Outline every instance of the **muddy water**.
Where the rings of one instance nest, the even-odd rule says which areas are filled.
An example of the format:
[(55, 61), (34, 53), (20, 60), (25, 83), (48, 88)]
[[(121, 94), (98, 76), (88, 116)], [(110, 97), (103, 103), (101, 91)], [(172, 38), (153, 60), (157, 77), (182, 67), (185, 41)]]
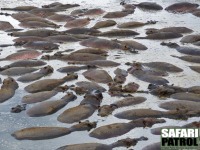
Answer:
[[(50, 140), (34, 141), (27, 141), (29, 140), (19, 141), (15, 140), (10, 134), (15, 131), (26, 127), (39, 126), (54, 126), (69, 127), (70, 125), (57, 122), (57, 116), (66, 109), (78, 105), (83, 98), (82, 96), (78, 96), (78, 99), (74, 102), (69, 104), (64, 108), (53, 115), (43, 117), (35, 118), (28, 117), (24, 112), (17, 114), (10, 113), (10, 108), (19, 104), (23, 96), (27, 94), (23, 89), (28, 84), (20, 84), (20, 86), (13, 98), (6, 102), (0, 105), (0, 150), (53, 150), (63, 145), (90, 142), (98, 142), (108, 144), (120, 139), (128, 137), (135, 137), (146, 136), (150, 139), (148, 141), (140, 142), (133, 149), (138, 150), (151, 143), (160, 141), (160, 136), (153, 136), (150, 132), (150, 128), (141, 128), (135, 129), (126, 134), (119, 137), (106, 140), (97, 140), (88, 136), (88, 132), (75, 132), (69, 135)], [(182, 55), (175, 50), (160, 46), (161, 40), (135, 40), (140, 42), (148, 47), (148, 51), (139, 52), (139, 54), (132, 54), (122, 51), (111, 51), (108, 60), (114, 60), (121, 63), (120, 69), (121, 68), (127, 69), (126, 62), (130, 62), (137, 61), (142, 62), (161, 61), (170, 62), (185, 70), (180, 73), (173, 73), (166, 77), (170, 82), (170, 84), (174, 84), (180, 86), (187, 87), (200, 84), (200, 76), (195, 72), (190, 70), (188, 66), (195, 65), (172, 57), (169, 55), (175, 55), (180, 56)], [(140, 21), (155, 20), (159, 22), (155, 25), (150, 25), (133, 30), (140, 33), (140, 36), (144, 36), (145, 29), (150, 27), (159, 28), (173, 26), (184, 26), (193, 29), (194, 33), (200, 33), (199, 22), (200, 24), (200, 19), (190, 14), (172, 14), (165, 11), (153, 12), (146, 12), (136, 9), (135, 13), (119, 19), (113, 19), (118, 23), (122, 23), (126, 21)], [(68, 0), (67, 3), (77, 3), (81, 5), (79, 8), (93, 8), (100, 7), (107, 11), (112, 11), (121, 10), (120, 0), (81, 0), (83, 1)], [(147, 101), (139, 105), (118, 109), (112, 114), (133, 108), (149, 108), (162, 110), (157, 106), (164, 101), (170, 101), (170, 99), (165, 100), (161, 100), (156, 97), (146, 94), (136, 94), (134, 95), (146, 96)], [(57, 0), (0, 0), (0, 7), (13, 7), (23, 5), (29, 5), (40, 6), (44, 4), (48, 4)], [(96, 112), (88, 119), (91, 121), (98, 121), (98, 126), (100, 126), (117, 122), (129, 122), (126, 120), (118, 119), (111, 115), (111, 116), (104, 118), (98, 117)], [(200, 118), (191, 118), (186, 121), (166, 119), (168, 121), (164, 125), (183, 125), (199, 119)], [(133, 81), (140, 84), (140, 90), (147, 90), (148, 83), (139, 80), (130, 75), (129, 74), (127, 82)], [(0, 44), (11, 44), (13, 38), (0, 31)], [(61, 51), (68, 49), (78, 49), (84, 47), (76, 43), (71, 44), (67, 43), (68, 44), (62, 44), (59, 49)], [(3, 58), (21, 48), (11, 47), (6, 47), (1, 53), (0, 58)], [(169, 5), (175, 2), (182, 2), (183, 0), (156, 0), (157, 3), (161, 4), (164, 8)], [(18, 22), (10, 17), (0, 16), (0, 21), (8, 21), (15, 27), (19, 29)], [(68, 64), (59, 61), (53, 60), (48, 62), (48, 64), (53, 66), (55, 70)], [(104, 93), (104, 99), (102, 104), (109, 104), (121, 98), (116, 97), (112, 98), (106, 93)], [(59, 78), (64, 76), (64, 74), (55, 71), (52, 75), (44, 78)], [(98, 21), (105, 20), (99, 16), (87, 26), (91, 27)], [(82, 75), (82, 71), (78, 72), (79, 80), (86, 80)], [(60, 99), (64, 94), (59, 94), (50, 99)], [(117, 68), (106, 69), (114, 78), (113, 70)], [(129, 0), (127, 3), (137, 3), (145, 0), (137, 0), (133, 1)], [(167, 42), (171, 41), (179, 43), (180, 39), (164, 40)], [(194, 2), (200, 4), (200, 0), (185, 0), (188, 2)], [(0, 67), (11, 62), (6, 61), (4, 62), (0, 62)], [(67, 14), (77, 8), (72, 8), (63, 13)], [(111, 28), (101, 29), (102, 32), (117, 27), (109, 27)], [(77, 81), (73, 81), (66, 84), (70, 85), (73, 84)], [(119, 38), (120, 39), (133, 39), (133, 37), (125, 38)], [(117, 148), (120, 150), (127, 149), (125, 148)], [(65, 2), (65, 0), (61, 0), (57, 2)], [(3, 80), (6, 76), (0, 76)], [(161, 124), (153, 126), (156, 127), (161, 126)], [(64, 27), (59, 29), (64, 31)]]

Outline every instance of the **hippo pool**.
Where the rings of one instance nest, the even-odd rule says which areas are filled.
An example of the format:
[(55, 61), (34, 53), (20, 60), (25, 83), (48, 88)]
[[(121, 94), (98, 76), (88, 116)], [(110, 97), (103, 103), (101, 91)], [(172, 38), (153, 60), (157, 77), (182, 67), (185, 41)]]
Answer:
[[(198, 4), (190, 10), (183, 12), (187, 7), (178, 10), (178, 12), (164, 10), (165, 8), (175, 3), (186, 2), (200, 4), (200, 0), (175, 0), (171, 1), (167, 0), (125, 0), (123, 5), (120, 0), (82, 0), (78, 1), (72, 0), (44, 0), (0, 0), (0, 8), (13, 8), (19, 6), (34, 6), (40, 8), (43, 6), (56, 2), (72, 4), (77, 4), (79, 5), (56, 12), (57, 14), (70, 15), (72, 16), (71, 24), (64, 21), (58, 21), (47, 19), (56, 25), (56, 28), (49, 26), (42, 29), (56, 30), (55, 35), (64, 34), (75, 26), (80, 27), (90, 28), (94, 27), (96, 23), (107, 20), (111, 20), (115, 22), (111, 25), (97, 29), (98, 33), (89, 34), (88, 32), (81, 35), (76, 33), (68, 42), (51, 42), (47, 44), (55, 44), (59, 47), (39, 47), (30, 44), (15, 46), (13, 40), (19, 37), (15, 32), (26, 32), (32, 29), (18, 20), (13, 18), (12, 15), (0, 15), (0, 66), (1, 70), (0, 74), (2, 90), (7, 78), (10, 77), (17, 81), (19, 87), (14, 90), (13, 96), (5, 101), (1, 102), (2, 93), (0, 90), (0, 150), (55, 150), (62, 146), (75, 144), (90, 143), (99, 143), (109, 145), (121, 139), (147, 137), (149, 140), (141, 140), (134, 146), (117, 147), (112, 149), (121, 150), (130, 149), (141, 150), (150, 144), (160, 142), (160, 136), (151, 133), (152, 128), (167, 126), (182, 126), (194, 122), (199, 122), (199, 109), (195, 110), (195, 114), (187, 116), (187, 118), (176, 117), (176, 111), (173, 118), (163, 115), (159, 116), (160, 122), (156, 123), (151, 126), (141, 126), (133, 128), (129, 131), (123, 132), (128, 127), (124, 127), (121, 134), (112, 136), (105, 132), (97, 133), (97, 128), (116, 123), (130, 123), (133, 119), (126, 120), (129, 117), (121, 113), (128, 110), (149, 109), (165, 112), (169, 110), (173, 110), (173, 102), (168, 110), (163, 103), (184, 100), (188, 111), (192, 111), (193, 107), (186, 102), (195, 102), (197, 107), (200, 100), (200, 78), (199, 74), (200, 72), (198, 57), (200, 58), (198, 50), (200, 45), (198, 40), (189, 42), (183, 38), (189, 35), (199, 35), (200, 30), (199, 26), (200, 20), (198, 12)], [(45, 101), (45, 102), (62, 99), (68, 100), (71, 98), (62, 98), (69, 92), (73, 92), (74, 96), (72, 102), (66, 103), (59, 109), (54, 112), (45, 112), (46, 103), (35, 109), (34, 108), (42, 102), (26, 104), (26, 109), (18, 113), (12, 113), (11, 108), (24, 103), (24, 96), (38, 91), (33, 92), (30, 85), (34, 82), (46, 79), (60, 79), (68, 75), (66, 72), (62, 72), (60, 68), (70, 66), (72, 61), (78, 66), (84, 66), (76, 71), (78, 78), (70, 77), (65, 78), (67, 82), (61, 82), (53, 87), (46, 87), (40, 83), (38, 88), (45, 87), (40, 92), (45, 90), (50, 91), (59, 86), (67, 85), (69, 89), (63, 92), (59, 92)], [(41, 60), (52, 68), (50, 73), (44, 76), (37, 75), (38, 79), (30, 82), (22, 82), (18, 79), (30, 70), (35, 73), (44, 66), (37, 66), (31, 70), (29, 66), (21, 75), (17, 74), (18, 70), (14, 70), (14, 75), (3, 67), (19, 60), (3, 59), (10, 55), (18, 52), (24, 48), (32, 50), (26, 53), (32, 55), (36, 55), (33, 60)], [(93, 81), (101, 85), (103, 98), (100, 95), (101, 103), (95, 104), (95, 109), (87, 102), (83, 101), (85, 92), (82, 88), (84, 94), (78, 94), (71, 85), (75, 85), (79, 81)], [(70, 134), (49, 138), (47, 130), (47, 138), (31, 138), (33, 135), (17, 138), (16, 131), (33, 127), (62, 127), (70, 129)], [(96, 65), (93, 71), (97, 69), (102, 71), (93, 72), (83, 65), (87, 58), (93, 60), (112, 61), (119, 65), (108, 66), (104, 65)], [(77, 119), (72, 117), (67, 120), (63, 114), (64, 111), (74, 107), (78, 107), (74, 113), (80, 114), (79, 117), (85, 113), (86, 105), (88, 111), (94, 110), (92, 114), (82, 119)], [(87, 47), (98, 48), (99, 54), (101, 48), (104, 55), (92, 54), (77, 55), (71, 56), (71, 53)], [(155, 2), (164, 8), (158, 10), (144, 9), (138, 5), (134, 9), (132, 4), (137, 4), (147, 2)], [(78, 131), (77, 127), (71, 127), (82, 121), (87, 121), (91, 122), (95, 122), (96, 126), (92, 126), (90, 131), (84, 130)], [(98, 115), (98, 108), (105, 105), (113, 108), (112, 114)], [(116, 68), (119, 68), (118, 72), (122, 77), (116, 87), (116, 88), (109, 86), (108, 82), (112, 82), (116, 75)], [(11, 31), (2, 31), (1, 21), (9, 22), (13, 26)], [(168, 28), (169, 27), (185, 27), (183, 32), (178, 33), (179, 29), (166, 32), (158, 29)], [(129, 45), (120, 41), (133, 41), (141, 43), (140, 48)], [(158, 88), (169, 86), (171, 91), (163, 91), (168, 93), (158, 93), (154, 91)], [(123, 103), (117, 102), (124, 99), (128, 101), (132, 97), (139, 98), (138, 102)], [(93, 9), (97, 7), (100, 11), (96, 14), (87, 14), (85, 9)], [(134, 90), (114, 90), (120, 87), (126, 89), (125, 85), (135, 82), (130, 87)], [(117, 17), (105, 17), (108, 12), (115, 12), (119, 12)], [(6, 10), (0, 10), (0, 13), (6, 13), (11, 14), (18, 13), (18, 11)], [(170, 67), (162, 66), (160, 62), (165, 62), (174, 65)], [(134, 27), (123, 23), (137, 21)], [(148, 65), (149, 62), (158, 62), (155, 66)], [(150, 83), (154, 83), (153, 90), (148, 88)], [(106, 40), (97, 44), (98, 38)], [(56, 107), (57, 103), (51, 105), (52, 109)], [(35, 131), (34, 135), (37, 136), (41, 133)], [(146, 35), (147, 31), (156, 33)], [(12, 31), (15, 29), (24, 29), (21, 31)], [(127, 29), (127, 33), (118, 31)], [(153, 34), (160, 34), (157, 36), (153, 36), (149, 38)], [(190, 66), (196, 66), (196, 71)], [(95, 65), (93, 61), (88, 65)], [(49, 48), (53, 48), (49, 51), (45, 51)], [(115, 32), (109, 33), (112, 29)], [(173, 87), (178, 86), (178, 90)], [(196, 86), (197, 90), (192, 87)], [(83, 11), (75, 11), (79, 9)], [(46, 83), (51, 81), (46, 80)], [(143, 71), (142, 73), (137, 70)]]

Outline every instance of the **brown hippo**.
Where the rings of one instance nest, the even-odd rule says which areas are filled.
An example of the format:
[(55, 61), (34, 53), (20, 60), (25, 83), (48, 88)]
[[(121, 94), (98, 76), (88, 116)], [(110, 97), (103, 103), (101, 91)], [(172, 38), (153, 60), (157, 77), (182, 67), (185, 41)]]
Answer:
[(15, 95), (16, 88), (17, 90), (19, 86), (18, 85), (18, 84), (13, 78), (9, 77), (5, 79), (4, 78), (3, 83), (0, 90), (0, 103), (2, 103), (11, 98)]
[(92, 90), (97, 90), (101, 92), (105, 92), (107, 90), (105, 88), (94, 82), (84, 81), (80, 81), (76, 83), (77, 86), (81, 88), (85, 89), (89, 92), (94, 91)]
[(115, 67), (121, 65), (118, 63), (113, 61), (105, 60), (95, 60), (93, 61), (73, 61), (68, 63), (70, 64), (74, 64), (89, 65), (94, 65), (100, 67)]
[(50, 50), (54, 50), (59, 48), (59, 45), (57, 44), (51, 43), (53, 42), (41, 41), (32, 41), (34, 42), (29, 42), (23, 45), (23, 47), (37, 50), (48, 50), (46, 51)]
[(35, 15), (37, 15), (35, 16), (46, 18), (47, 17), (55, 14), (56, 11), (57, 13), (56, 9), (46, 8), (34, 8), (36, 9), (32, 9), (32, 10), (28, 12)]
[(144, 102), (145, 100), (146, 102), (146, 98), (142, 97), (129, 97), (125, 98), (109, 105), (105, 105), (101, 106), (98, 110), (98, 115), (102, 117), (108, 116), (108, 115), (112, 114), (112, 113), (115, 109), (123, 107), (136, 105)]
[(119, 28), (135, 28), (143, 26), (152, 24), (156, 24), (156, 21), (152, 21), (142, 22), (131, 21), (129, 22), (122, 23), (117, 26)]
[(69, 28), (74, 28), (83, 27), (89, 24), (91, 19), (89, 18), (82, 18), (80, 19), (75, 19), (67, 22), (64, 26), (64, 27)]
[(94, 29), (98, 29), (102, 28), (109, 27), (113, 26), (117, 24), (114, 20), (104, 20), (106, 21), (101, 21), (96, 23), (92, 28)]
[(13, 132), (15, 133), (10, 134), (18, 140), (41, 140), (57, 138), (57, 137), (64, 136), (76, 131), (90, 131), (91, 129), (96, 127), (96, 122), (92, 122), (86, 121), (85, 122), (81, 122), (72, 126), (68, 128), (64, 127), (34, 127), (26, 128)]
[(44, 67), (37, 72), (33, 73), (30, 73), (23, 75), (17, 79), (17, 81), (24, 82), (29, 82), (37, 80), (52, 73), (53, 73), (54, 69), (50, 66), (46, 66)]
[(19, 24), (20, 27), (27, 28), (58, 28), (61, 26), (57, 25), (51, 25), (43, 22), (37, 21), (26, 21), (28, 22), (23, 22)]
[(123, 135), (127, 133), (135, 128), (140, 127), (151, 127), (155, 124), (160, 123), (164, 123), (165, 121), (164, 119), (148, 118), (141, 118), (143, 119), (139, 119), (126, 123), (116, 123), (103, 126), (97, 128), (92, 131), (89, 135), (90, 136), (99, 139), (106, 139)]
[(54, 36), (50, 36), (45, 38), (47, 41), (57, 43), (61, 43), (76, 42), (81, 40), (77, 38), (69, 35), (56, 35)]
[[(103, 18), (121, 18), (126, 16), (130, 14), (130, 11), (124, 11), (126, 10), (122, 11), (109, 12), (104, 15)], [(131, 13), (132, 13), (132, 12), (131, 11)]]
[(107, 55), (108, 52), (105, 50), (100, 49), (96, 48), (85, 48), (77, 50), (74, 52), (71, 53), (83, 53), (96, 54), (104, 56), (108, 56)]
[(122, 45), (114, 41), (109, 40), (105, 39), (97, 38), (90, 38), (85, 40), (84, 40), (80, 42), (81, 45), (94, 48), (107, 49), (121, 49), (126, 50), (130, 49), (125, 45)]
[(20, 37), (13, 40), (15, 43), (14, 45), (17, 46), (21, 46), (29, 42), (38, 41), (45, 41), (47, 40), (42, 37), (32, 36), (23, 36), (25, 37)]
[(200, 73), (200, 66), (189, 66), (190, 68), (191, 69), (196, 72)]
[(161, 150), (161, 143), (159, 142), (155, 143), (154, 143), (147, 146), (142, 149), (143, 150)]
[(141, 9), (148, 10), (155, 10), (153, 11), (157, 10), (161, 10), (164, 8), (162, 6), (154, 2), (142, 2), (138, 4), (135, 4), (133, 5)]
[(104, 70), (91, 69), (91, 70), (86, 71), (83, 73), (84, 77), (88, 79), (89, 80), (90, 80), (100, 83), (108, 83), (113, 81), (111, 76)]
[(170, 39), (179, 38), (183, 36), (183, 35), (179, 33), (169, 32), (160, 32), (156, 33), (150, 34), (144, 37), (137, 37), (134, 39), (146, 39), (157, 40)]
[(0, 30), (4, 31), (12, 29), (14, 29), (14, 27), (8, 22), (4, 21), (0, 21)]
[(167, 27), (165, 28), (158, 29), (152, 28), (145, 29), (147, 30), (146, 34), (150, 34), (162, 32), (171, 32), (183, 34), (186, 33), (191, 33), (194, 31), (186, 27)]
[(135, 146), (138, 142), (139, 141), (143, 141), (143, 140), (145, 141), (149, 139), (145, 137), (139, 137), (141, 138), (130, 139), (132, 138), (121, 139), (123, 140), (118, 140), (118, 141), (108, 145), (104, 144), (96, 143), (87, 143), (79, 144), (69, 145), (63, 146), (55, 150), (79, 150), (77, 149), (86, 150), (111, 150), (118, 147), (125, 147), (127, 148), (131, 146)]
[(24, 74), (33, 72), (39, 70), (37, 68), (29, 67), (12, 67), (7, 69), (6, 69), (0, 72), (1, 75), (14, 76), (23, 75)]
[(43, 116), (50, 115), (56, 112), (65, 106), (70, 102), (75, 100), (78, 97), (76, 96), (71, 92), (68, 92), (66, 95), (59, 100), (54, 100), (41, 102), (36, 104), (32, 107), (27, 110), (26, 112), (28, 116), (33, 117), (38, 117)]
[(192, 35), (187, 35), (183, 37), (180, 41), (180, 42), (185, 43), (194, 43), (200, 41), (200, 35), (196, 34)]
[(200, 94), (191, 93), (181, 92), (180, 93), (176, 93), (171, 95), (170, 97), (174, 99), (181, 100), (193, 101), (198, 102), (200, 101)]
[(118, 29), (114, 29), (112, 30), (99, 33), (95, 34), (98, 36), (106, 36), (110, 37), (117, 36), (115, 37), (122, 36), (135, 36), (140, 34), (132, 30), (124, 30)]
[(173, 57), (178, 58), (185, 61), (195, 63), (200, 63), (200, 56), (194, 56), (190, 55), (184, 56), (180, 56), (170, 55)]
[(52, 20), (56, 22), (66, 22), (71, 21), (75, 19), (76, 18), (70, 15), (59, 14), (55, 14), (53, 15), (52, 15), (48, 17), (47, 18), (47, 19)]
[(179, 3), (175, 3), (165, 8), (166, 11), (174, 13), (187, 13), (192, 11), (196, 9), (199, 5), (195, 3), (183, 2), (177, 2)]
[(27, 95), (26, 95), (23, 97), (21, 102), (26, 104), (30, 104), (40, 102), (47, 100), (52, 97), (59, 93), (60, 92), (64, 92), (68, 90), (69, 89), (67, 85), (63, 86), (56, 87), (55, 89), (54, 89), (50, 91), (45, 91), (34, 93)]
[(94, 9), (89, 9), (84, 12), (83, 15), (91, 16), (96, 15), (100, 15), (104, 13), (105, 11), (103, 9), (99, 8), (92, 8)]
[(18, 13), (15, 13), (10, 16), (17, 20), (19, 20), (19, 21), (29, 17), (36, 17), (36, 16), (30, 13), (26, 12), (22, 12)]
[(33, 6), (17, 6), (19, 7), (9, 8), (1, 8), (1, 10), (5, 10), (18, 11), (29, 11), (38, 7)]
[(68, 75), (60, 79), (45, 79), (37, 81), (25, 87), (25, 90), (30, 93), (34, 93), (44, 91), (50, 91), (57, 87), (57, 86), (61, 85), (66, 82), (69, 81), (73, 80), (78, 78), (77, 74), (68, 74)]
[(92, 69), (96, 68), (96, 66), (85, 65), (83, 66), (68, 66), (60, 68), (57, 70), (58, 72), (67, 73), (73, 73), (81, 70), (85, 70)]
[(95, 34), (100, 33), (100, 31), (96, 29), (88, 28), (71, 28), (73, 29), (69, 29), (60, 33), (65, 34), (82, 34), (91, 35)]
[(42, 55), (42, 53), (35, 50), (31, 50), (23, 49), (25, 50), (21, 50), (15, 53), (9, 55), (2, 59), (0, 59), (0, 61), (4, 61), (4, 60), (6, 61), (10, 60), (8, 61), (21, 60), (32, 59), (36, 58), (41, 55)]

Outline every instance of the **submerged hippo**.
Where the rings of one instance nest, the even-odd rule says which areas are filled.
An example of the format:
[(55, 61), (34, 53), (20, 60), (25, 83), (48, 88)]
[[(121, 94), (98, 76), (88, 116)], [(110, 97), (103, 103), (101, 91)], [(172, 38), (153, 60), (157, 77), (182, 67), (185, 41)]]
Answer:
[(38, 7), (33, 6), (17, 6), (19, 7), (9, 8), (1, 8), (1, 10), (5, 10), (18, 11), (29, 11)]
[(119, 28), (135, 28), (143, 26), (152, 24), (156, 24), (156, 21), (152, 21), (142, 22), (131, 21), (129, 22), (122, 23), (117, 26)]
[(190, 55), (184, 56), (178, 56), (170, 55), (173, 57), (178, 58), (185, 61), (195, 63), (200, 63), (200, 56), (194, 56)]
[(191, 69), (196, 72), (200, 73), (200, 66), (189, 66), (190, 68)]
[(55, 15), (48, 16), (47, 19), (52, 20), (56, 22), (67, 22), (75, 19), (76, 18), (70, 15), (58, 14), (53, 14)]
[(196, 34), (192, 34), (194, 35), (187, 35), (183, 37), (180, 41), (180, 42), (185, 43), (194, 43), (200, 41), (200, 35)]
[(29, 115), (27, 116), (34, 117), (38, 117), (43, 116), (50, 115), (56, 112), (65, 106), (70, 102), (75, 100), (77, 97), (71, 92), (72, 93), (68, 93), (63, 97), (59, 100), (54, 100), (41, 102), (36, 104), (32, 107), (27, 110), (26, 113)]
[(130, 13), (134, 13), (132, 11), (128, 11), (124, 10), (125, 11), (121, 11), (109, 12), (104, 15), (103, 18), (121, 18), (126, 16), (130, 14)]
[(181, 92), (180, 93), (176, 93), (171, 95), (170, 97), (174, 99), (180, 100), (184, 100), (191, 101), (200, 102), (200, 94), (191, 93)]
[(91, 19), (89, 18), (82, 18), (80, 19), (75, 19), (67, 22), (64, 26), (64, 27), (69, 28), (74, 28), (83, 27), (89, 24)]
[(127, 30), (129, 29), (125, 30), (118, 29), (114, 29), (112, 30), (99, 33), (95, 34), (98, 36), (105, 36), (112, 37), (117, 36), (115, 37), (122, 36), (134, 36), (139, 35), (139, 33), (132, 30)]
[(99, 139), (106, 139), (123, 135), (127, 133), (135, 128), (140, 127), (151, 127), (155, 124), (160, 123), (164, 123), (165, 121), (164, 119), (146, 118), (141, 118), (143, 119), (139, 119), (126, 123), (116, 123), (99, 127), (93, 130), (89, 135), (90, 136)]
[(148, 138), (144, 137), (139, 137), (141, 138), (136, 138), (134, 139), (128, 138), (120, 140), (118, 140), (118, 141), (108, 145), (104, 144), (96, 143), (87, 143), (79, 144), (69, 145), (63, 146), (55, 150), (79, 150), (77, 149), (86, 150), (111, 150), (118, 147), (125, 147), (127, 148), (131, 146), (135, 146), (138, 142), (139, 141), (148, 140)]
[(67, 135), (73, 132), (78, 131), (87, 131), (91, 130), (91, 129), (96, 127), (96, 122), (92, 122), (86, 121), (85, 122), (81, 122), (70, 127), (71, 128), (61, 127), (34, 127), (26, 128), (13, 132), (15, 133), (10, 134), (18, 140), (40, 140), (51, 139)]
[(77, 38), (69, 35), (57, 35), (55, 36), (50, 36), (45, 38), (46, 40), (50, 42), (61, 43), (76, 42), (81, 40)]
[(23, 75), (17, 79), (17, 81), (24, 82), (29, 82), (37, 80), (52, 73), (53, 73), (54, 69), (50, 66), (46, 66), (44, 67), (37, 72), (33, 73), (31, 73)]
[(76, 74), (70, 74), (60, 79), (45, 79), (37, 81), (25, 87), (25, 90), (30, 93), (34, 93), (44, 91), (50, 91), (57, 87), (57, 86), (61, 85), (66, 82), (69, 81), (79, 78), (78, 77)]
[(96, 68), (96, 66), (85, 65), (87, 66), (68, 66), (60, 68), (57, 70), (58, 72), (67, 73), (73, 73), (81, 70), (85, 70), (92, 69)]
[(5, 79), (4, 78), (3, 83), (0, 90), (0, 103), (2, 103), (11, 98), (15, 95), (16, 88), (17, 90), (19, 86), (18, 85), (18, 84), (13, 78), (9, 77)]
[(95, 34), (100, 33), (100, 31), (96, 29), (88, 28), (73, 28), (62, 32), (62, 34), (82, 34), (91, 35)]
[(76, 83), (77, 86), (86, 90), (89, 92), (92, 92), (93, 90), (97, 90), (101, 92), (105, 92), (107, 90), (105, 88), (94, 82), (84, 81), (80, 81)]
[(195, 3), (183, 2), (178, 2), (180, 3), (175, 3), (165, 8), (166, 11), (174, 13), (187, 13), (192, 11), (196, 9), (199, 5)]
[(43, 41), (32, 41), (34, 42), (29, 42), (23, 45), (23, 47), (33, 49), (39, 50), (37, 49), (42, 50), (54, 50), (59, 48), (59, 45), (55, 44), (51, 42)]
[(25, 37), (20, 37), (13, 40), (15, 43), (14, 45), (17, 46), (21, 46), (29, 42), (38, 41), (45, 41), (47, 40), (42, 37), (32, 36), (23, 36)]
[(51, 25), (43, 22), (37, 21), (26, 21), (28, 22), (23, 22), (19, 24), (20, 27), (27, 28), (58, 28), (61, 26), (57, 25)]
[(100, 67), (115, 67), (121, 65), (118, 63), (113, 61), (105, 60), (95, 60), (93, 61), (73, 61), (68, 63), (71, 64), (75, 64), (90, 65), (94, 65)]

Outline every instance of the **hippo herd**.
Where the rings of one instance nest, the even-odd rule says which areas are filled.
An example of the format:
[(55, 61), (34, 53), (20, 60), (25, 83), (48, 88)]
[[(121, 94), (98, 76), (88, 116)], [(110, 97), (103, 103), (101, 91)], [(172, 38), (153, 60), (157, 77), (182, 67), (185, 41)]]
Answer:
[[(167, 78), (184, 72), (184, 68), (179, 67), (169, 62), (152, 60), (151, 62), (134, 61), (134, 57), (146, 52), (149, 49), (147, 44), (142, 44), (144, 40), (149, 41), (159, 41), (160, 48), (166, 48), (178, 53), (171, 55), (172, 59), (184, 61), (190, 64), (186, 68), (196, 73), (200, 73), (200, 47), (200, 35), (195, 33), (194, 30), (187, 27), (181, 26), (159, 28), (153, 27), (159, 23), (159, 20), (133, 21), (134, 19), (121, 23), (117, 23), (117, 19), (132, 15), (139, 10), (149, 13), (154, 13), (165, 11), (170, 14), (191, 15), (196, 18), (200, 17), (200, 12), (199, 5), (195, 3), (185, 2), (173, 3), (165, 8), (159, 4), (155, 2), (127, 3), (123, 0), (119, 5), (122, 10), (112, 11), (107, 11), (100, 8), (79, 8), (80, 4), (65, 4), (57, 2), (51, 3), (40, 7), (32, 6), (21, 6), (10, 8), (1, 8), (0, 15), (8, 16), (18, 21), (19, 28), (15, 28), (9, 21), (0, 21), (0, 31), (4, 34), (13, 38), (13, 44), (4, 44), (0, 45), (3, 52), (6, 48), (15, 47), (17, 50), (0, 59), (1, 62), (10, 62), (5, 65), (0, 64), (0, 103), (1, 105), (13, 100), (15, 97), (16, 91), (21, 90), (24, 95), (17, 106), (9, 108), (11, 113), (19, 113), (24, 111), (28, 117), (35, 118), (57, 114), (57, 122), (69, 124), (69, 127), (48, 126), (36, 126), (21, 128), (9, 135), (13, 137), (17, 140), (42, 140), (53, 139), (71, 134), (72, 132), (83, 131), (89, 131), (87, 135), (98, 140), (114, 138), (125, 134), (136, 128), (151, 128), (151, 134), (160, 135), (161, 128), (166, 127), (180, 127), (188, 128), (200, 126), (200, 122), (196, 121), (182, 126), (162, 126), (155, 128), (151, 127), (155, 124), (162, 124), (166, 122), (166, 118), (176, 120), (181, 119), (186, 120), (192, 117), (200, 117), (200, 87), (198, 83), (194, 86), (185, 86), (175, 85)], [(149, 140), (145, 135), (137, 138), (126, 137), (109, 144), (104, 144), (100, 142), (88, 143), (80, 143), (69, 145), (66, 141), (66, 145), (61, 145), (56, 150), (110, 150), (120, 147), (124, 147), (128, 148), (135, 145), (142, 140), (145, 144), (145, 141)], [(146, 102), (149, 100), (143, 95), (148, 95), (165, 101), (158, 105), (160, 111), (153, 108), (137, 108), (137, 106)], [(97, 121), (89, 121), (92, 115), (104, 118), (111, 116), (121, 120), (126, 118), (126, 122), (118, 122), (99, 126)], [(118, 52), (116, 56), (120, 57), (120, 53), (124, 53), (133, 57), (131, 61), (123, 63), (118, 61), (109, 55)], [(160, 143), (156, 142), (143, 148), (143, 150), (160, 150)], [(69, 43), (74, 44), (78, 44), (83, 48), (77, 49), (71, 49), (63, 50), (61, 47)], [(56, 60), (62, 62), (66, 66), (61, 66), (57, 69), (50, 63)], [(148, 85), (145, 90), (141, 90), (141, 81)], [(139, 28), (145, 29), (145, 35), (141, 35), (138, 31)], [(63, 77), (56, 77), (52, 75), (59, 72)], [(68, 107), (72, 103), (78, 104), (76, 106)], [(112, 96), (119, 99), (116, 101), (112, 100)], [(87, 27), (95, 21), (97, 21), (91, 27)], [(104, 20), (98, 21), (99, 16)], [(62, 93), (63, 97), (56, 97)], [(81, 98), (80, 102), (75, 101)], [(48, 100), (55, 97), (54, 100)], [(121, 38), (129, 38), (126, 40)], [(166, 101), (169, 99), (173, 101)]]

